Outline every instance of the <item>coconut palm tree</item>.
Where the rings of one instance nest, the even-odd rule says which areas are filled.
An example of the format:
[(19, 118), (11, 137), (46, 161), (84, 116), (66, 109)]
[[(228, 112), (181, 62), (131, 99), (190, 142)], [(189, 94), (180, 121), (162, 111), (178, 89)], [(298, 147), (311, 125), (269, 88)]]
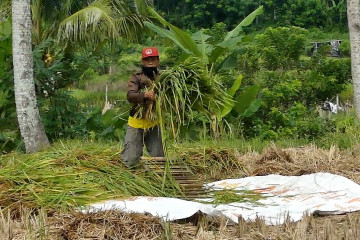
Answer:
[[(146, 20), (147, 6), (153, 5), (153, 0), (95, 0), (91, 1), (79, 0), (31, 0), (31, 13), (33, 25), (33, 43), (36, 45), (49, 37), (61, 40), (67, 39), (74, 40), (85, 40), (96, 42), (106, 39), (115, 39), (120, 37), (133, 39), (143, 26), (143, 21)], [(0, 0), (0, 18), (8, 18), (11, 8), (11, 0)]]
[(348, 23), (350, 39), (351, 47), (351, 52), (352, 74), (352, 78), (354, 90), (354, 98), (355, 112), (358, 118), (360, 118), (360, 11), (359, 0), (347, 0), (347, 9)]
[(31, 19), (30, 0), (12, 0), (12, 24), (13, 55), (14, 75), (15, 97), (17, 116), (20, 130), (25, 144), (26, 152), (35, 152), (45, 147), (49, 146), (49, 142), (44, 130), (43, 124), (40, 119), (35, 92), (35, 87), (33, 77), (33, 61), (32, 52), (31, 29), (32, 24)]
[(34, 43), (37, 44), (50, 37), (61, 41), (68, 40), (79, 42), (80, 41), (85, 41), (93, 43), (100, 42), (106, 39), (116, 39), (120, 37), (133, 39), (142, 27), (142, 23), (146, 18), (146, 7), (152, 4), (150, 0), (95, 0), (91, 2), (82, 0), (32, 0), (32, 14), (34, 38), (33, 39)]

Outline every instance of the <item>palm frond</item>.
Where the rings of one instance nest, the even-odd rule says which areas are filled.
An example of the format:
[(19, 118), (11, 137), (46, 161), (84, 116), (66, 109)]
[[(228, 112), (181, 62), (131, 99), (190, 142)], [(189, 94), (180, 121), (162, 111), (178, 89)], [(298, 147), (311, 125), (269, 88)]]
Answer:
[(116, 39), (120, 37), (123, 37), (127, 39), (132, 39), (136, 38), (137, 34), (143, 25), (143, 21), (146, 20), (143, 16), (138, 14), (131, 9), (131, 5), (128, 5), (126, 0), (117, 0), (113, 1), (109, 0), (96, 0), (91, 4), (68, 17), (60, 23), (58, 35), (59, 38), (65, 38), (77, 41), (82, 41), (87, 39), (93, 42), (99, 42), (108, 39)]
[(0, 21), (3, 21), (9, 17), (11, 12), (11, 0), (0, 0)]
[(96, 42), (97, 40), (102, 39), (107, 37), (114, 38), (118, 36), (117, 30), (113, 19), (114, 13), (110, 0), (97, 0), (88, 6), (80, 10), (67, 18), (60, 23), (58, 35), (59, 38), (66, 38), (74, 40), (82, 40), (86, 37)]

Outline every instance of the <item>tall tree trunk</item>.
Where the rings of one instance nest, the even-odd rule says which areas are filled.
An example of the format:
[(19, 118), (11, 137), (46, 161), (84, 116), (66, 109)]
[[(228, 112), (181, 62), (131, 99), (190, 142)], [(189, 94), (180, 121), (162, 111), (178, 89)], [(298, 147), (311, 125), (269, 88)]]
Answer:
[(348, 23), (350, 39), (351, 51), (352, 79), (354, 91), (354, 98), (355, 112), (359, 120), (360, 118), (360, 19), (359, 0), (347, 0), (347, 9)]
[(33, 75), (33, 59), (32, 50), (31, 27), (31, 23), (30, 0), (12, 0), (12, 19), (13, 23), (12, 27), (13, 41), (13, 55), (14, 77), (15, 96), (17, 115), (20, 131), (24, 141), (27, 152), (35, 152), (40, 150), (45, 147), (49, 146), (49, 142), (44, 130), (43, 124), (41, 122), (37, 105)]

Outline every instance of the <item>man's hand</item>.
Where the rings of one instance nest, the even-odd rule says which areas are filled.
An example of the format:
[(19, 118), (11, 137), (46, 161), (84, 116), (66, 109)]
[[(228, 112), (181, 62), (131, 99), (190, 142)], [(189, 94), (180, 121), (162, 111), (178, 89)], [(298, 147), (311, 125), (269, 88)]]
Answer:
[(153, 91), (148, 91), (144, 93), (144, 96), (145, 98), (150, 100), (155, 101), (155, 92)]

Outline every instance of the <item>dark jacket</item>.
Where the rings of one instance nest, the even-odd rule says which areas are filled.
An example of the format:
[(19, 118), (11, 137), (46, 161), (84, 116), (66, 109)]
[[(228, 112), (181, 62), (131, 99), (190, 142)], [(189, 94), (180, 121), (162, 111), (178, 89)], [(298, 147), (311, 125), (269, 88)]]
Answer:
[(133, 104), (133, 105), (130, 111), (130, 116), (133, 116), (132, 117), (138, 112), (140, 107), (143, 106), (144, 111), (148, 106), (152, 104), (153, 108), (155, 106), (154, 102), (145, 98), (144, 95), (146, 90), (144, 89), (151, 86), (151, 81), (155, 81), (147, 76), (141, 71), (137, 73), (132, 75), (128, 84), (128, 89), (127, 98), (129, 102)]

